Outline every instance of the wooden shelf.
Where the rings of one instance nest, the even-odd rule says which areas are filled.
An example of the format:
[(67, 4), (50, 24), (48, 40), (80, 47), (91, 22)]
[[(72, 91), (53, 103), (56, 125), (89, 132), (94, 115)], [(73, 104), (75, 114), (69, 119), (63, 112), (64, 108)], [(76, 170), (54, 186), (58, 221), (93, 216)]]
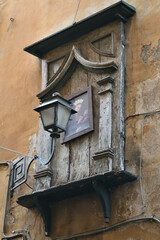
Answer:
[(21, 196), (17, 199), (17, 203), (24, 207), (29, 208), (33, 208), (35, 207), (39, 209), (43, 218), (44, 222), (46, 235), (48, 235), (50, 230), (50, 211), (49, 206), (55, 202), (60, 201), (65, 199), (95, 191), (98, 195), (102, 204), (105, 219), (108, 223), (110, 216), (110, 193), (112, 189), (120, 185), (129, 183), (138, 180), (136, 176), (126, 171), (120, 171), (118, 172), (112, 171), (102, 174), (96, 175), (85, 178), (81, 180), (66, 183), (66, 184), (55, 186), (45, 190), (34, 192), (31, 194)]
[(36, 206), (36, 201), (34, 201), (38, 198), (41, 198), (46, 199), (51, 202), (54, 202), (62, 200), (73, 197), (79, 195), (94, 191), (93, 184), (93, 183), (97, 181), (101, 182), (105, 184), (106, 188), (111, 188), (124, 184), (131, 182), (137, 179), (137, 177), (128, 172), (124, 171), (122, 171), (116, 172), (113, 171), (98, 175), (96, 175), (77, 181), (69, 182), (65, 184), (56, 186), (54, 186), (46, 190), (38, 191), (31, 194), (25, 195), (22, 196), (17, 199), (17, 203), (27, 208), (32, 208)]

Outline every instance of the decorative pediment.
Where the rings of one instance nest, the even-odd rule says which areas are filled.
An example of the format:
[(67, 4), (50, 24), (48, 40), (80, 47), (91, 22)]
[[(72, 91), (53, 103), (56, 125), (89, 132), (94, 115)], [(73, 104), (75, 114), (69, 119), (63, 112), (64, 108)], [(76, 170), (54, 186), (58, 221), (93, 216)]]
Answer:
[(105, 71), (112, 72), (118, 69), (118, 67), (115, 61), (99, 62), (93, 62), (86, 59), (81, 55), (80, 51), (74, 44), (68, 58), (62, 63), (61, 67), (59, 67), (58, 71), (54, 74), (50, 80), (51, 83), (47, 86), (44, 90), (37, 94), (37, 97), (40, 98), (40, 99), (45, 97), (45, 95), (47, 95), (53, 92), (60, 90), (64, 85), (68, 80), (71, 76), (76, 67), (77, 63), (78, 63), (81, 65), (90, 72), (101, 73)]

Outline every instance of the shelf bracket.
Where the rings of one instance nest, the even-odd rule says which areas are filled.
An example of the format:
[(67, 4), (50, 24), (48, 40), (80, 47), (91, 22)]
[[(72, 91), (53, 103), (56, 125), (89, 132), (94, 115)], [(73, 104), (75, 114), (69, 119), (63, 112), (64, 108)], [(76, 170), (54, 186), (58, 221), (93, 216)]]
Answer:
[(49, 205), (47, 200), (39, 198), (36, 198), (36, 206), (40, 212), (43, 219), (45, 232), (45, 235), (48, 236), (50, 232), (51, 213)]
[(110, 215), (110, 191), (103, 182), (97, 181), (93, 181), (92, 184), (94, 189), (98, 195), (100, 199), (103, 209), (105, 221), (107, 223), (109, 223)]

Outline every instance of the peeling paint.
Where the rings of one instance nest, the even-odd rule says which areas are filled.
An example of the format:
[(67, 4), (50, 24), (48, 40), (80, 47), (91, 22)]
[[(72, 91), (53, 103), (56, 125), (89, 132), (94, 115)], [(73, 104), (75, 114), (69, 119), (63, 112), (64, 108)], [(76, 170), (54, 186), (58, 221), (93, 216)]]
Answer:
[(160, 40), (159, 38), (157, 47), (152, 47), (152, 43), (148, 44), (149, 45), (144, 45), (142, 48), (141, 55), (140, 55), (142, 59), (145, 64), (151, 64), (155, 63), (155, 62), (160, 60)]
[(159, 109), (160, 109), (159, 93), (160, 91), (160, 78), (158, 77), (154, 78), (156, 79), (147, 79), (147, 80), (143, 82), (138, 85), (138, 91), (136, 97), (136, 112), (142, 113), (144, 112), (148, 112), (155, 111)]
[(29, 150), (28, 155), (29, 155), (33, 156), (36, 152), (37, 144), (37, 136), (35, 133), (34, 135), (29, 137), (29, 142), (30, 140), (29, 146)]

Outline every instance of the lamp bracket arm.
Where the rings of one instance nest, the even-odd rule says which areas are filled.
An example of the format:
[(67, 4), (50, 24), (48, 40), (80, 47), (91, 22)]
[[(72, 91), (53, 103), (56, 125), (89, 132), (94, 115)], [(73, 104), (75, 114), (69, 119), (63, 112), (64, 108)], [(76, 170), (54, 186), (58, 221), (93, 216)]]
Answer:
[(35, 160), (37, 158), (42, 165), (46, 165), (49, 164), (53, 157), (55, 152), (56, 144), (56, 137), (54, 137), (53, 140), (53, 145), (51, 154), (46, 162), (44, 162), (40, 156), (36, 155), (34, 156)]
[(53, 137), (53, 144), (52, 151), (47, 161), (43, 161), (41, 157), (37, 155), (35, 155), (29, 162), (27, 166), (26, 157), (28, 155), (23, 155), (23, 157), (19, 159), (19, 160), (14, 163), (13, 163), (11, 171), (12, 171), (11, 187), (11, 191), (12, 191), (16, 188), (23, 184), (23, 183), (27, 182), (28, 178), (28, 175), (30, 167), (33, 161), (38, 159), (41, 164), (43, 165), (47, 165), (52, 159), (54, 155), (56, 146), (56, 137)]
[[(23, 157), (13, 164), (11, 170), (12, 174), (11, 187), (11, 191), (12, 191), (16, 188), (23, 184), (23, 183), (27, 182), (28, 178), (28, 175), (30, 167), (33, 161), (37, 159), (37, 158), (36, 154), (29, 162), (27, 168), (26, 167), (26, 156), (24, 155)], [(18, 167), (22, 168), (20, 177), (18, 177), (17, 171)], [(24, 179), (21, 181), (19, 180)], [(23, 161), (22, 163), (20, 162)]]

